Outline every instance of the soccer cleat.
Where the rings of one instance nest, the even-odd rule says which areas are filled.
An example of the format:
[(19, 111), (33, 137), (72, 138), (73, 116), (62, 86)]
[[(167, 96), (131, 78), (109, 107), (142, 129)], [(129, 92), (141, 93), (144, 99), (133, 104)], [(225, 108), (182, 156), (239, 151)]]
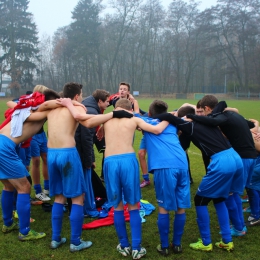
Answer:
[(15, 230), (18, 230), (19, 228), (19, 227), (18, 223), (14, 222), (13, 221), (12, 225), (9, 226), (3, 225), (2, 230), (3, 233), (7, 233), (11, 232)]
[(231, 229), (231, 236), (240, 237), (246, 235), (246, 230), (245, 232), (244, 227), (242, 231), (240, 231), (236, 230), (233, 226)]
[(250, 202), (249, 201), (248, 196), (246, 195), (242, 197), (241, 198), (241, 202), (244, 203)]
[(205, 251), (207, 252), (212, 251), (213, 247), (211, 242), (210, 244), (205, 246), (200, 238), (199, 237), (198, 242), (194, 243), (192, 243), (189, 245), (192, 249), (196, 250)]
[(147, 253), (145, 248), (141, 247), (140, 251), (136, 250), (132, 250), (132, 258), (135, 259), (139, 259), (146, 255), (146, 253)]
[(66, 243), (66, 238), (61, 238), (60, 242), (58, 242), (54, 240), (51, 241), (50, 247), (51, 249), (55, 249), (62, 245), (62, 244)]
[(244, 226), (243, 230), (246, 234), (247, 232), (247, 228), (248, 227)]
[(142, 188), (146, 186), (150, 185), (150, 180), (146, 181), (147, 180), (143, 180), (140, 185), (140, 188)]
[(39, 233), (33, 230), (30, 230), (27, 235), (22, 235), (24, 234), (19, 233), (18, 239), (21, 241), (25, 241), (32, 240), (40, 239), (46, 236), (46, 234), (42, 232)]
[(225, 243), (221, 240), (220, 242), (215, 243), (215, 245), (219, 248), (227, 250), (229, 252), (234, 250), (234, 246), (233, 242)]
[(166, 248), (162, 248), (160, 243), (157, 247), (157, 251), (163, 256), (168, 256), (169, 254), (169, 248), (168, 247)]
[(49, 195), (49, 190), (43, 189), (43, 193), (46, 195)]
[(118, 252), (124, 256), (127, 256), (131, 254), (131, 247), (129, 246), (130, 247), (126, 247), (122, 248), (120, 243), (116, 248)]
[(70, 252), (75, 252), (83, 250), (89, 248), (92, 244), (92, 242), (90, 241), (86, 241), (80, 240), (81, 243), (77, 246), (73, 244), (70, 244)]
[(251, 221), (249, 221), (245, 223), (247, 227), (248, 226), (252, 226), (259, 225), (260, 223), (260, 219), (257, 219), (253, 218), (252, 220), (252, 216), (250, 220)]
[(243, 212), (250, 213), (251, 213), (251, 208), (249, 207), (247, 207), (243, 209)]
[(177, 245), (171, 244), (171, 246), (173, 250), (174, 253), (177, 254), (182, 253), (182, 246), (181, 245)]
[(13, 217), (17, 219), (19, 218), (18, 215), (17, 210), (13, 210)]
[(50, 201), (51, 200), (48, 196), (43, 193), (39, 193), (35, 195), (35, 199), (36, 198), (44, 202), (46, 201)]

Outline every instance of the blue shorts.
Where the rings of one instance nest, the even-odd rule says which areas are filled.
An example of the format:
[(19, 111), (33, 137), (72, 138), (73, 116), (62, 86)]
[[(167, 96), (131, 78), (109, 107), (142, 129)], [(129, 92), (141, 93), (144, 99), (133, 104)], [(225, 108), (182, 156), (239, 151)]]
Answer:
[(147, 149), (146, 148), (146, 144), (144, 136), (143, 136), (140, 143), (139, 150)]
[(19, 157), (20, 157), (22, 161), (25, 166), (29, 166), (30, 165), (31, 157), (31, 147), (27, 147), (25, 148), (20, 147), (19, 152)]
[(130, 204), (134, 205), (134, 204), (139, 202), (141, 198), (139, 168), (138, 162), (135, 153), (128, 153), (124, 154), (109, 156), (104, 159), (104, 165), (103, 167), (106, 187), (108, 200), (116, 209), (119, 203), (123, 200), (124, 195), (124, 201)]
[(244, 167), (244, 188), (246, 187), (250, 188), (249, 185), (250, 187), (250, 183), (254, 170), (254, 168), (256, 163), (256, 159), (248, 158), (242, 158), (242, 160)]
[(22, 161), (19, 157), (16, 150), (16, 145), (12, 140), (5, 136), (0, 134), (0, 179), (15, 179), (22, 178), (28, 176), (28, 172)]
[(163, 208), (168, 211), (172, 210), (176, 211), (180, 208), (191, 208), (190, 191), (190, 184), (188, 170), (169, 168), (165, 169), (160, 169), (154, 170), (154, 183), (156, 195), (157, 203), (158, 201), (158, 206)]
[(40, 154), (45, 153), (47, 153), (48, 149), (47, 146), (47, 138), (45, 133), (44, 131), (40, 133), (33, 136), (30, 144), (31, 148), (31, 156), (34, 157), (40, 157)]
[(49, 177), (50, 185), (50, 196), (60, 195), (61, 194), (68, 198), (74, 198), (79, 196), (86, 192), (86, 188), (85, 184), (83, 171), (82, 166), (79, 155), (76, 148), (74, 147), (72, 148), (49, 148), (48, 151), (47, 161)]
[(243, 164), (241, 159), (239, 155), (235, 152), (233, 148), (220, 152), (211, 156), (211, 161), (207, 169), (207, 174), (203, 178), (198, 188), (197, 195), (204, 197), (213, 198), (228, 198), (229, 194), (233, 192), (239, 193), (243, 193)]
[(253, 172), (253, 173), (251, 177), (251, 181), (250, 179), (248, 186), (247, 184), (247, 188), (249, 188), (255, 190), (260, 191), (260, 155), (259, 155), (256, 160), (255, 166)]

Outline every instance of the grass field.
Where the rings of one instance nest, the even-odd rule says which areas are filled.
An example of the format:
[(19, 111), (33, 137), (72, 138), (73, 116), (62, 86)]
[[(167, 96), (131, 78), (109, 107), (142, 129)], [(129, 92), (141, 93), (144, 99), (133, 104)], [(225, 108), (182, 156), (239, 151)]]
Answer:
[[(44, 212), (40, 206), (32, 206), (31, 211), (31, 216), (37, 220), (31, 224), (31, 228), (37, 231), (42, 231), (47, 233), (47, 237), (38, 241), (24, 242), (19, 242), (17, 238), (17, 232), (13, 232), (5, 235), (1, 232), (0, 237), (0, 259), (6, 260), (19, 259), (37, 260), (50, 259), (76, 259), (99, 260), (104, 259), (108, 260), (121, 259), (127, 259), (117, 253), (115, 249), (118, 243), (113, 225), (92, 230), (84, 230), (82, 234), (82, 239), (93, 241), (93, 246), (87, 250), (73, 254), (69, 252), (69, 242), (56, 250), (49, 249), (51, 237), (51, 213)], [(241, 238), (234, 238), (235, 251), (229, 253), (214, 247), (213, 251), (209, 253), (194, 251), (188, 247), (190, 243), (196, 242), (199, 237), (199, 232), (197, 227), (195, 209), (193, 203), (193, 198), (201, 179), (205, 173), (200, 151), (192, 145), (189, 150), (191, 165), (191, 170), (194, 182), (191, 186), (191, 194), (192, 208), (187, 210), (187, 220), (182, 241), (183, 253), (179, 255), (170, 254), (169, 259), (196, 260), (203, 260), (210, 259), (219, 260), (226, 259), (248, 260), (259, 259), (260, 226), (250, 227), (246, 236)], [(147, 250), (147, 254), (146, 259), (158, 259), (163, 258), (156, 251), (156, 247), (159, 243), (159, 236), (157, 226), (157, 210), (150, 215), (146, 217), (146, 221), (143, 225), (143, 235), (142, 244)], [(246, 118), (252, 118), (260, 120), (260, 101), (233, 101), (231, 100), (227, 102), (229, 106), (238, 108), (240, 113)], [(219, 230), (215, 211), (211, 202), (209, 208), (211, 219), (211, 228), (212, 242), (214, 243), (220, 240)], [(157, 206), (155, 198), (153, 183), (141, 190), (143, 199), (147, 200), (155, 206)], [(195, 104), (196, 100), (181, 100), (165, 99), (169, 106), (169, 111), (177, 108), (182, 104), (186, 102)], [(63, 222), (63, 230), (62, 235), (69, 239), (70, 235), (69, 218), (65, 212)], [(152, 99), (139, 99), (140, 108), (147, 111)], [(0, 121), (3, 121), (3, 115), (6, 108), (4, 103), (7, 101), (0, 100)], [(134, 146), (137, 153), (141, 136), (141, 132), (136, 132)], [(96, 162), (97, 166), (97, 173), (100, 174), (101, 157), (97, 154)], [(86, 218), (84, 222), (91, 222), (93, 219)], [(0, 216), (0, 225), (4, 224)], [(175, 215), (171, 213), (171, 221)], [(172, 231), (169, 237), (171, 241)], [(249, 216), (245, 212), (245, 217)], [(127, 226), (129, 231), (129, 222)], [(34, 195), (32, 190), (32, 197)]]

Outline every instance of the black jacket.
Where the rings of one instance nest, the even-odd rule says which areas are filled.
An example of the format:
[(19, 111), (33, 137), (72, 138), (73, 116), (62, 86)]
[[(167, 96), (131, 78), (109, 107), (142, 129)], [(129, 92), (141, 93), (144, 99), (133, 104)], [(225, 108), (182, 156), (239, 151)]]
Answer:
[[(91, 168), (93, 162), (95, 162), (95, 159), (93, 147), (93, 139), (95, 135), (96, 131), (96, 128), (87, 128), (80, 124), (79, 125), (75, 134), (76, 147), (80, 156), (82, 164), (83, 169)], [(100, 109), (96, 101), (93, 96), (88, 97), (82, 101), (82, 105), (83, 103), (87, 109), (87, 114), (96, 114), (94, 115), (101, 114), (101, 113)]]
[(233, 112), (229, 111), (225, 111), (225, 112), (213, 114), (206, 116), (188, 115), (186, 116), (197, 122), (211, 126), (219, 126), (224, 135), (225, 135), (234, 149), (239, 154), (241, 158), (257, 158), (257, 153), (255, 149), (254, 143), (250, 129), (254, 127), (253, 123), (244, 119), (240, 114)]

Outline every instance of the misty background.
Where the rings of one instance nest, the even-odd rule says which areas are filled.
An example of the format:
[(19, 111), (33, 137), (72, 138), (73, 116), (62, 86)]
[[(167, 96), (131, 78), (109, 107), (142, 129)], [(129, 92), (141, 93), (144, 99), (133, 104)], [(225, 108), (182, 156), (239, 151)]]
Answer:
[[(256, 0), (223, 0), (213, 3), (209, 8), (203, 9), (198, 1), (169, 1), (169, 5), (157, 0), (149, 0), (145, 1), (135, 0), (124, 1), (120, 0), (109, 1), (105, 5), (100, 1), (85, 0), (77, 1), (66, 20), (66, 25), (60, 26), (53, 32), (38, 30), (33, 14), (29, 10), (29, 1), (24, 0), (8, 1), (0, 1), (0, 63), (1, 75), (6, 75), (10, 77), (9, 89), (14, 93), (23, 91), (32, 88), (36, 84), (42, 84), (57, 91), (61, 90), (65, 82), (74, 81), (82, 83), (84, 95), (88, 95), (98, 88), (106, 89), (112, 93), (117, 92), (119, 81), (128, 81), (131, 85), (131, 89), (150, 96), (177, 93), (184, 97), (188, 93), (229, 93), (242, 95), (259, 96), (260, 78), (260, 52), (259, 35), (260, 3)], [(46, 15), (46, 23), (56, 19), (55, 14)], [(5, 82), (1, 81), (0, 86), (2, 90)], [(59, 13), (59, 9), (55, 9), (55, 13)]]

